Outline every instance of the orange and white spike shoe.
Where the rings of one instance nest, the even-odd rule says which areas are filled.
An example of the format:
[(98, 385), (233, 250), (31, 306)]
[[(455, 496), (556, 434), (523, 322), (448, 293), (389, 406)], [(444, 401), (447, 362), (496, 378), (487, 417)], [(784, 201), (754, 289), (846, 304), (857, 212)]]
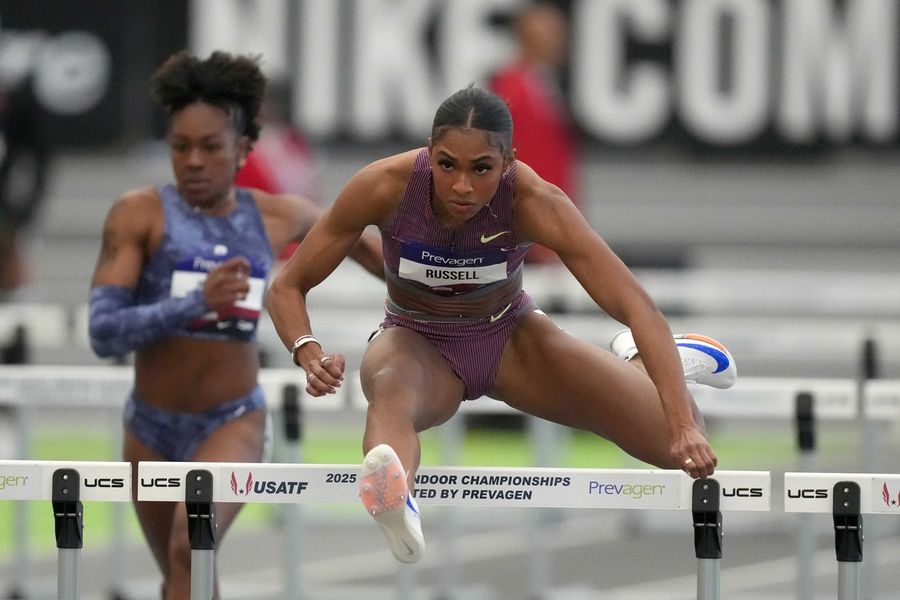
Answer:
[[(681, 358), (686, 381), (709, 386), (720, 389), (727, 389), (733, 386), (736, 380), (737, 374), (735, 361), (725, 346), (713, 338), (693, 333), (673, 335)], [(624, 329), (615, 335), (610, 344), (611, 351), (624, 360), (631, 360), (638, 352), (630, 329)]]
[(393, 554), (397, 560), (406, 563), (414, 563), (421, 559), (425, 551), (425, 543), (421, 528), (419, 511), (416, 503), (409, 491), (404, 470), (399, 458), (391, 446), (383, 443), (371, 449), (366, 455), (362, 466), (359, 483), (360, 498), (366, 510), (376, 521), (384, 533)]

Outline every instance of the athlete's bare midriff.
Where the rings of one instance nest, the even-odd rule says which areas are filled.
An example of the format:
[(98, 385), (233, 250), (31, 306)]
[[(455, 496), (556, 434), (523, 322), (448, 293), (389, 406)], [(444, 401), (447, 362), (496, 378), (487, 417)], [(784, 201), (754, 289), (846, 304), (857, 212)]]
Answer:
[(135, 386), (137, 393), (146, 403), (162, 409), (183, 412), (196, 412), (206, 410), (248, 394), (256, 387), (259, 367), (258, 350), (253, 342), (205, 340), (176, 336), (136, 351), (135, 365)]
[(399, 286), (388, 280), (386, 285), (389, 298), (399, 306), (408, 311), (419, 312), (440, 317), (451, 317), (458, 316), (470, 318), (486, 318), (496, 314), (501, 311), (518, 296), (522, 289), (522, 279), (520, 273), (503, 282), (498, 284), (488, 293), (478, 294), (474, 297), (470, 294), (461, 294), (445, 297), (441, 296), (420, 294)]

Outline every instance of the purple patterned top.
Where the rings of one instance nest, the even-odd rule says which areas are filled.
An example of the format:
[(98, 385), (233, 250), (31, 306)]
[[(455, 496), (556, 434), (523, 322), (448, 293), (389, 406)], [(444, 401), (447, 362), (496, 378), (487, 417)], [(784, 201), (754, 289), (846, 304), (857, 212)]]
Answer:
[(513, 214), (515, 163), (503, 175), (498, 189), (491, 201), (470, 220), (455, 230), (445, 228), (434, 214), (431, 203), (432, 172), (427, 148), (423, 148), (415, 159), (412, 173), (403, 198), (387, 225), (381, 229), (385, 268), (394, 281), (406, 288), (426, 296), (453, 296), (476, 292), (480, 295), (518, 273), (531, 242), (520, 241), (515, 234)]

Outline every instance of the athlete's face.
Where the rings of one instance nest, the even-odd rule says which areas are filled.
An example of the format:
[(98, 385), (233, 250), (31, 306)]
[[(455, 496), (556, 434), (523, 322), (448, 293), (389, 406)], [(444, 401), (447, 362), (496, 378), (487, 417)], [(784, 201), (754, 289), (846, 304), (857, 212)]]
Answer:
[(459, 225), (475, 216), (493, 197), (498, 189), (502, 174), (509, 163), (505, 158), (499, 145), (491, 143), (490, 133), (479, 129), (452, 128), (431, 143), (430, 155), (435, 191), (434, 210), (445, 226)]
[(202, 102), (195, 102), (185, 107), (173, 115), (170, 122), (168, 141), (174, 174), (179, 192), (188, 203), (201, 208), (213, 209), (229, 197), (234, 178), (246, 154), (248, 146), (247, 138), (238, 135), (226, 111), (219, 107)]

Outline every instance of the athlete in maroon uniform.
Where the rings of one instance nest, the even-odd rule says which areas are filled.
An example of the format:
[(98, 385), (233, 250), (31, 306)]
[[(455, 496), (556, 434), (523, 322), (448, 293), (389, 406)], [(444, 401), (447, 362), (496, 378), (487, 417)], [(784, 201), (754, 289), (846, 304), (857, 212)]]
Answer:
[[(307, 376), (307, 392), (318, 397), (340, 387), (346, 363), (341, 355), (327, 353), (313, 336), (304, 295), (331, 273), (369, 224), (381, 228), (387, 286), (386, 317), (365, 352), (359, 375), (368, 403), (360, 493), (364, 505), (385, 532), (395, 557), (404, 562), (417, 561), (425, 551), (416, 504), (410, 492), (420, 460), (418, 433), (452, 418), (463, 400), (488, 395), (532, 415), (603, 436), (641, 460), (663, 468), (681, 468), (696, 478), (711, 475), (717, 463), (685, 380), (728, 388), (736, 377), (734, 363), (726, 349), (712, 339), (695, 337), (675, 340), (665, 319), (628, 269), (592, 229), (565, 194), (514, 157), (510, 111), (497, 95), (471, 86), (447, 98), (436, 113), (428, 146), (379, 160), (357, 172), (274, 281), (266, 303), (279, 335)], [(605, 312), (630, 328), (614, 339), (613, 354), (566, 333), (533, 305), (522, 288), (521, 262), (531, 242), (550, 247)]]

